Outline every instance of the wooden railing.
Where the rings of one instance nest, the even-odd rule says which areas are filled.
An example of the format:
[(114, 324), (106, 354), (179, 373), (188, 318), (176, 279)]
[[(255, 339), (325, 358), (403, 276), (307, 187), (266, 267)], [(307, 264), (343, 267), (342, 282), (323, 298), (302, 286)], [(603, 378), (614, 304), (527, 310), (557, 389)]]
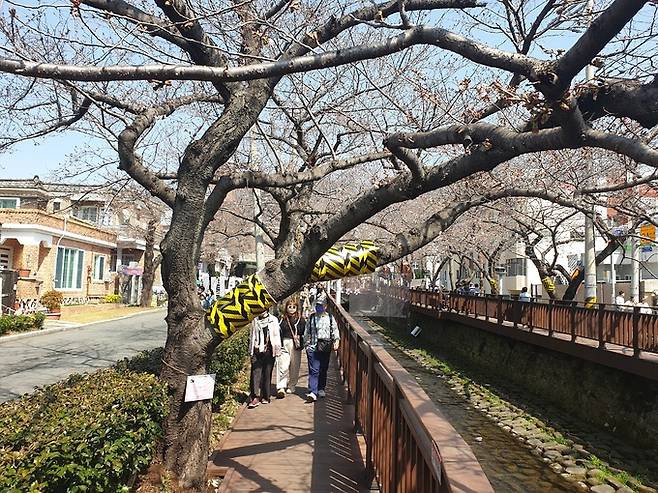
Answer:
[(569, 335), (574, 342), (578, 336), (596, 340), (600, 348), (604, 349), (606, 343), (632, 348), (634, 356), (638, 357), (641, 351), (658, 352), (658, 315), (651, 313), (644, 313), (641, 307), (632, 307), (598, 304), (593, 308), (587, 308), (580, 303), (556, 300), (545, 302), (525, 302), (487, 295), (474, 296), (451, 293), (447, 294), (394, 287), (385, 287), (383, 292), (396, 299), (408, 301), (412, 305), (432, 310), (450, 310), (467, 315), (496, 321), (500, 324), (506, 322), (515, 326), (521, 326), (531, 331), (540, 329), (552, 336), (555, 332)]
[(331, 310), (339, 325), (341, 337), (339, 356), (344, 379), (355, 406), (355, 428), (363, 434), (366, 445), (366, 468), (370, 476), (369, 481), (376, 479), (383, 493), (404, 493), (408, 492), (441, 493), (455, 491), (494, 492), (470, 448), (447, 421), (409, 373), (341, 307), (332, 302)]

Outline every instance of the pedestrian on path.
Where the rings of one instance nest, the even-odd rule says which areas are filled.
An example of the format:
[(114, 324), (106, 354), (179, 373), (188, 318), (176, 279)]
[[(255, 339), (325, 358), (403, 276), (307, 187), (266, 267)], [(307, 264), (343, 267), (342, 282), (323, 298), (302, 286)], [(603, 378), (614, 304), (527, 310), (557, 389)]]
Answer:
[(519, 301), (524, 302), (530, 302), (531, 300), (530, 294), (528, 293), (528, 289), (527, 287), (523, 287), (519, 295)]
[(272, 373), (275, 357), (279, 355), (281, 351), (280, 326), (277, 318), (267, 311), (252, 321), (251, 328), (249, 353), (251, 358), (250, 391), (250, 397), (249, 408), (257, 407), (261, 403), (266, 404), (270, 403)]
[(282, 345), (281, 352), (276, 361), (277, 389), (277, 398), (284, 398), (287, 393), (294, 393), (298, 380), (301, 359), (302, 339), (306, 321), (302, 315), (297, 299), (291, 298), (284, 304), (283, 316), (280, 323)]
[(615, 299), (615, 304), (620, 306), (625, 304), (626, 300), (625, 301), (624, 291), (619, 291), (618, 294)]
[(307, 402), (314, 402), (319, 398), (325, 397), (325, 392), (329, 362), (332, 350), (337, 351), (339, 346), (339, 333), (336, 321), (332, 315), (327, 312), (327, 302), (326, 298), (316, 301), (315, 313), (311, 315), (307, 321), (303, 338), (307, 354), (309, 374), (308, 379), (309, 392), (307, 396)]

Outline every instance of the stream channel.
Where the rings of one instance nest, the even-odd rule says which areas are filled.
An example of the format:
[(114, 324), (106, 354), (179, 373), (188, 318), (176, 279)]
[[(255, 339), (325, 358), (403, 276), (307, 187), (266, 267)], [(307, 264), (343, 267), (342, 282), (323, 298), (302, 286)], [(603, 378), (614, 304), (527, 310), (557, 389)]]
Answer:
[(437, 371), (427, 369), (388, 342), (381, 334), (364, 319), (360, 319), (363, 328), (380, 341), (388, 352), (411, 374), (473, 451), (483, 470), (497, 493), (551, 493), (579, 491), (576, 486), (549, 469), (547, 465), (534, 455), (510, 434), (503, 430), (452, 390), (447, 382), (437, 376)]

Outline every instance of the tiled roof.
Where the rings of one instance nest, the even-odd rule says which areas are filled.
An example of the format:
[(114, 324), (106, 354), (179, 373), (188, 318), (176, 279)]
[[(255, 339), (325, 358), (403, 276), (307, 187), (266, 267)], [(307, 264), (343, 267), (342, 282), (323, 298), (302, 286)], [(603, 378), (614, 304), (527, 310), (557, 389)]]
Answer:
[(82, 198), (96, 190), (100, 190), (104, 187), (93, 185), (70, 184), (62, 183), (50, 183), (41, 181), (37, 175), (31, 179), (0, 179), (0, 189), (19, 189), (32, 190), (49, 193), (55, 196), (61, 195), (62, 196), (73, 194), (77, 194), (78, 199), (87, 200), (103, 200), (97, 197), (91, 198)]

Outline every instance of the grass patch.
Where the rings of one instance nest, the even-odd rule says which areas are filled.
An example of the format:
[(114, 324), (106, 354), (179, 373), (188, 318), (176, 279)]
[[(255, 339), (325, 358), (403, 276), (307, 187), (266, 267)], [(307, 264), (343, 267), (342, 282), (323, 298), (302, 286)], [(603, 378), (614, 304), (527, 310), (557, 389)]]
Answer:
[(116, 318), (143, 312), (154, 310), (154, 308), (146, 307), (147, 308), (132, 306), (112, 306), (106, 309), (100, 310), (93, 305), (88, 305), (84, 311), (79, 311), (76, 313), (66, 313), (66, 309), (63, 308), (61, 320), (63, 321), (77, 323), (87, 323), (110, 320)]

